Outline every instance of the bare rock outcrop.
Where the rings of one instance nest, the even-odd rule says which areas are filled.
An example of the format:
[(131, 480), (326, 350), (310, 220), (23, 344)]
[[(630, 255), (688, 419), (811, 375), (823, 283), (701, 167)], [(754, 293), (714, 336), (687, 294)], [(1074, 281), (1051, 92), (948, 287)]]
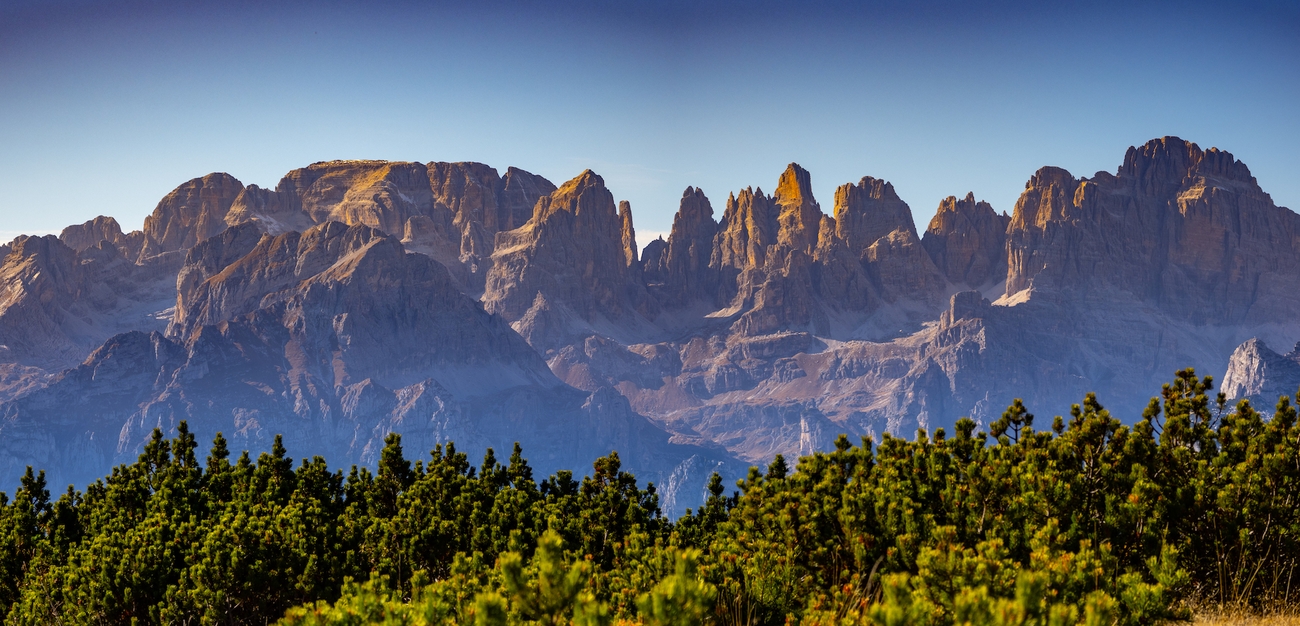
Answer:
[(865, 175), (856, 185), (847, 183), (835, 189), (834, 214), (836, 233), (847, 245), (849, 250), (861, 257), (867, 248), (880, 239), (899, 229), (909, 230), (915, 233), (915, 227), (909, 206), (898, 197), (891, 183)]
[(867, 176), (861, 179), (857, 185), (845, 184), (836, 190), (834, 231), (848, 252), (859, 259), (874, 285), (876, 292), (886, 303), (906, 299), (924, 303), (937, 309), (946, 287), (945, 281), (921, 246), (909, 206), (898, 197), (891, 183)]
[(621, 227), (621, 234), (625, 263), (630, 267), (640, 267), (638, 256), (637, 244), (634, 227), (631, 206), (627, 200), (619, 201), (618, 211)]
[(1007, 265), (1006, 232), (1011, 218), (1005, 214), (997, 214), (987, 202), (975, 200), (973, 193), (969, 193), (962, 199), (950, 196), (941, 202), (922, 239), (922, 245), (938, 268), (950, 282), (976, 288), (997, 284), (1006, 279)]
[(780, 178), (772, 199), (777, 208), (777, 243), (807, 254), (811, 253), (817, 242), (822, 213), (812, 194), (810, 174), (796, 163), (790, 163)]
[(688, 187), (684, 192), (663, 254), (653, 256), (642, 266), (645, 280), (662, 304), (678, 307), (698, 300), (713, 305), (718, 298), (718, 278), (716, 270), (710, 266), (719, 224), (714, 220), (712, 206), (700, 188)]
[(1018, 201), (1008, 231), (1008, 296), (1024, 290), (1086, 293), (1100, 289), (1118, 289), (1157, 306), (1168, 315), (1197, 324), (1257, 323), (1287, 319), (1300, 303), (1300, 216), (1271, 202), (1244, 165), (1222, 150), (1205, 150), (1175, 137), (1164, 137), (1130, 149), (1116, 175), (1100, 172), (1092, 178), (1076, 179), (1060, 168), (1043, 168), (1031, 178)]
[(532, 216), (535, 205), (541, 197), (548, 196), (556, 191), (556, 186), (545, 178), (515, 167), (509, 167), (502, 179), (498, 197), (498, 232), (522, 227)]
[(142, 254), (147, 257), (167, 252), (185, 250), (202, 240), (218, 233), (227, 227), (226, 216), (234, 202), (244, 188), (241, 182), (226, 173), (213, 173), (187, 182), (176, 188), (161, 200), (151, 215), (145, 218), (143, 230), (144, 242)]
[(720, 226), (711, 265), (721, 271), (730, 271), (730, 278), (734, 279), (734, 274), (748, 268), (760, 267), (765, 264), (767, 247), (777, 242), (778, 224), (777, 219), (779, 208), (761, 189), (747, 188), (738, 193), (729, 195)]
[(920, 316), (937, 314), (948, 284), (920, 244), (910, 212), (889, 183), (866, 176), (856, 185), (843, 185), (837, 190), (835, 218), (822, 214), (811, 190), (810, 174), (794, 163), (781, 175), (777, 193), (771, 199), (748, 188), (730, 197), (715, 239), (710, 267), (716, 272), (719, 300), (735, 318), (733, 330), (751, 335), (787, 330), (808, 330), (825, 334), (835, 325), (850, 332), (883, 306), (899, 303), (906, 309), (885, 325), (917, 326)]
[(714, 469), (738, 477), (740, 465), (717, 449), (675, 444), (610, 388), (582, 392), (561, 384), (534, 350), (502, 320), (459, 291), (441, 265), (422, 255), (405, 253), (398, 239), (366, 226), (327, 222), (306, 232), (261, 237), (251, 250), (213, 274), (211, 269), (244, 248), (256, 225), (232, 229), (198, 247), (187, 261), (209, 275), (190, 297), (188, 325), (171, 336), (135, 331), (109, 338), (80, 366), (62, 373), (45, 388), (1, 405), (0, 470), (12, 475), (25, 464), (48, 468), (53, 484), (84, 484), (117, 463), (134, 458), (154, 427), (170, 430), (183, 418), (201, 438), (222, 430), (236, 449), (264, 450), (278, 432), (290, 448), (327, 456), (335, 463), (374, 463), (386, 433), (399, 429), (414, 448), (455, 440), (463, 450), (504, 449), (522, 440), (534, 466), (544, 472), (578, 467), (616, 448), (630, 469), (660, 484), (676, 484), (663, 494), (674, 511), (696, 504), (696, 495)]
[(491, 166), (470, 162), (402, 162), (353, 160), (322, 162), (289, 172), (273, 191), (249, 186), (235, 201), (225, 220), (229, 225), (256, 221), (264, 231), (277, 235), (293, 231), (302, 231), (331, 220), (350, 225), (365, 225), (402, 239), (409, 249), (431, 257), (448, 267), (463, 292), (482, 293), (494, 245), (494, 233), (514, 228), (528, 219), (538, 199), (556, 189), (546, 179), (512, 167), (503, 178)]
[(863, 266), (859, 251), (854, 251), (852, 247), (839, 233), (838, 220), (823, 215), (818, 242), (818, 247), (814, 254), (813, 278), (815, 292), (825, 295), (824, 301), (832, 308), (844, 311), (859, 312), (874, 310), (881, 304), (879, 290), (876, 284)]
[(533, 305), (539, 293), (553, 304), (565, 307), (587, 323), (622, 320), (631, 321), (646, 304), (645, 289), (632, 281), (623, 241), (623, 223), (616, 210), (612, 195), (606, 188), (601, 177), (587, 170), (537, 202), (532, 219), (519, 228), (498, 234), (482, 302), (487, 311), (501, 315), (512, 322), (522, 319)]
[(1300, 343), (1290, 352), (1284, 355), (1273, 351), (1259, 338), (1253, 338), (1236, 347), (1229, 359), (1227, 370), (1220, 389), (1231, 400), (1249, 399), (1259, 411), (1269, 412), (1282, 395), (1293, 399), (1300, 390)]
[(58, 237), (63, 243), (78, 252), (97, 245), (102, 241), (107, 241), (121, 251), (126, 258), (135, 259), (139, 257), (144, 242), (143, 231), (134, 231), (130, 233), (123, 233), (117, 221), (113, 217), (99, 216), (82, 224), (69, 226), (64, 229)]
[(123, 256), (119, 249), (105, 239), (78, 252), (50, 235), (42, 237), (18, 237), (0, 267), (0, 363), (14, 363), (54, 371), (77, 364), (96, 346), (112, 335), (133, 328), (160, 329), (166, 324), (165, 311), (175, 300), (176, 255), (160, 257), (141, 265)]

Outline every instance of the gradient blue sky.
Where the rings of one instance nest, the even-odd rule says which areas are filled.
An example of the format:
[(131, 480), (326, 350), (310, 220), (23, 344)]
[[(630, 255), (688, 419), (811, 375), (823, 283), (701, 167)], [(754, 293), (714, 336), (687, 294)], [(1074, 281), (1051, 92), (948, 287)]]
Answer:
[(1042, 165), (1059, 165), (1080, 176), (1117, 168), (1127, 147), (1166, 134), (1229, 150), (1245, 162), (1278, 204), (1300, 209), (1300, 13), (1296, 2), (1243, 4), (1051, 3), (707, 3), (676, 2), (496, 3), (312, 3), (25, 1), (0, 3), (0, 237), (51, 231), (106, 213), (127, 229), (136, 229), (162, 196), (185, 179), (226, 170), (244, 182), (272, 187), (287, 170), (327, 159), (476, 160), (504, 169), (512, 164), (561, 182), (588, 167), (603, 175), (617, 198), (631, 200), (642, 246), (649, 234), (668, 230), (683, 187), (701, 186), (720, 217), (727, 193), (752, 184), (771, 190), (786, 162), (797, 161), (812, 172), (815, 194), (829, 213), (835, 186), (870, 175), (892, 181), (923, 229), (942, 197), (970, 192), (1009, 212), (1026, 179)]

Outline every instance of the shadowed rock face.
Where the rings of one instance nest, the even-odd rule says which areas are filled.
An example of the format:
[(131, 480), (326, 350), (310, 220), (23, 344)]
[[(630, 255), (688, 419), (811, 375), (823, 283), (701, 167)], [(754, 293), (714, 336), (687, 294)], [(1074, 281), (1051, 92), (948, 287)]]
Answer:
[[(132, 459), (155, 425), (170, 428), (185, 418), (198, 433), (225, 432), (235, 446), (264, 450), (275, 433), (284, 433), (292, 450), (325, 455), (337, 462), (373, 462), (386, 433), (399, 428), (413, 445), (431, 445), (454, 438), (463, 448), (505, 447), (520, 439), (536, 450), (537, 465), (551, 471), (619, 449), (629, 466), (663, 482), (677, 472), (683, 494), (702, 488), (713, 468), (739, 472), (726, 454), (669, 443), (667, 435), (630, 410), (626, 400), (612, 390), (583, 393), (561, 384), (537, 354), (507, 324), (458, 291), (445, 268), (423, 255), (405, 253), (398, 239), (368, 227), (328, 222), (305, 232), (261, 237), (250, 250), (238, 227), (193, 250), (186, 267), (206, 266), (190, 275), (211, 274), (182, 299), (187, 313), (168, 338), (158, 333), (131, 332), (110, 339), (78, 367), (63, 373), (46, 388), (0, 407), (6, 424), (1, 446), (8, 471), (29, 463), (50, 468), (53, 482), (84, 482), (103, 473), (108, 464)], [(699, 467), (683, 475), (683, 462)], [(211, 268), (236, 257), (217, 272)]]
[(951, 283), (977, 288), (1005, 281), (1007, 269), (1006, 231), (1011, 218), (996, 213), (988, 203), (975, 200), (972, 192), (962, 199), (950, 196), (941, 202), (924, 235), (922, 244), (938, 268)]
[(711, 265), (716, 268), (738, 271), (765, 265), (767, 247), (776, 243), (778, 228), (777, 219), (778, 207), (760, 189), (747, 188), (728, 197)]
[(837, 188), (832, 216), (821, 213), (807, 171), (792, 163), (779, 177), (772, 196), (753, 186), (729, 195), (719, 221), (702, 189), (685, 189), (669, 236), (637, 250), (631, 205), (616, 202), (598, 174), (587, 171), (560, 187), (517, 168), (499, 171), (480, 163), (335, 161), (294, 170), (271, 191), (213, 175), (187, 183), (163, 200), (145, 230), (126, 234), (108, 217), (67, 228), (61, 238), (20, 238), (0, 250), (0, 469), (14, 476), (23, 463), (66, 468), (73, 480), (104, 474), (107, 464), (132, 458), (154, 425), (169, 428), (181, 418), (260, 450), (276, 432), (288, 435), (293, 452), (369, 464), (390, 429), (418, 448), (453, 439), (463, 448), (508, 447), (518, 438), (537, 467), (580, 469), (614, 447), (639, 476), (656, 479), (679, 509), (698, 501), (710, 469), (739, 473), (739, 463), (826, 449), (838, 434), (911, 436), (917, 428), (948, 427), (961, 415), (986, 424), (1017, 396), (1042, 416), (1064, 412), (1090, 390), (1116, 415), (1133, 420), (1172, 371), (1189, 366), (1223, 377), (1228, 393), (1271, 405), (1277, 394), (1295, 392), (1299, 359), (1266, 348), (1300, 340), (1300, 217), (1272, 202), (1231, 154), (1165, 137), (1130, 149), (1118, 171), (1079, 180), (1060, 168), (1042, 168), (1031, 178), (1011, 217), (970, 196), (945, 199), (921, 239), (906, 205), (888, 182), (870, 177)]
[(85, 223), (67, 227), (59, 235), (59, 241), (76, 251), (80, 252), (100, 242), (116, 243), (123, 238), (122, 227), (117, 225), (117, 218), (100, 216)]
[(849, 250), (861, 256), (866, 249), (881, 238), (901, 229), (915, 234), (915, 227), (910, 209), (898, 196), (889, 182), (867, 176), (862, 178), (857, 185), (845, 184), (836, 189), (834, 215), (837, 235), (846, 242)]
[(718, 225), (713, 218), (713, 209), (704, 193), (698, 188), (688, 187), (683, 194), (678, 212), (675, 217), (670, 237), (662, 254), (653, 256), (642, 265), (645, 281), (655, 287), (655, 293), (665, 305), (683, 305), (699, 300), (713, 306), (718, 298), (716, 270), (710, 266)]
[(175, 299), (175, 269), (179, 258), (174, 254), (155, 257), (147, 264), (139, 265), (123, 257), (121, 251), (106, 240), (76, 252), (52, 235), (42, 237), (19, 237), (12, 243), (12, 249), (0, 265), (0, 347), (2, 362), (55, 371), (75, 365), (91, 350), (113, 334), (134, 328), (161, 330), (165, 325), (164, 311)]
[(78, 252), (97, 245), (102, 241), (107, 241), (119, 250), (126, 259), (136, 259), (140, 256), (144, 243), (144, 235), (141, 230), (123, 234), (117, 221), (111, 217), (99, 216), (82, 224), (66, 227), (58, 238), (66, 245)]
[(1043, 168), (1030, 179), (1016, 206), (1008, 232), (1008, 295), (1024, 290), (1068, 291), (1083, 295), (1098, 289), (1116, 288), (1159, 307), (1166, 314), (1197, 324), (1249, 324), (1284, 318), (1300, 304), (1300, 217), (1285, 208), (1276, 207), (1243, 165), (1226, 152), (1213, 148), (1207, 151), (1178, 138), (1166, 137), (1129, 150), (1116, 176), (1102, 172), (1090, 179), (1076, 179), (1060, 168)]

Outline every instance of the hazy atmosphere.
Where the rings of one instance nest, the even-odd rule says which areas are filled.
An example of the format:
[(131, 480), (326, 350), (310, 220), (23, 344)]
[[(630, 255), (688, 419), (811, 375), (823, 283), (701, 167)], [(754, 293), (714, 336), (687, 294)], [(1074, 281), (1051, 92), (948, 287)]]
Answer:
[(375, 8), (359, 3), (62, 2), (4, 2), (0, 19), (0, 237), (48, 232), (106, 213), (132, 230), (178, 182), (220, 170), (248, 183), (272, 187), (286, 171), (315, 161), (351, 158), (487, 162), (502, 171), (511, 164), (562, 182), (588, 167), (603, 175), (616, 197), (632, 202), (640, 243), (668, 229), (683, 187), (703, 188), (719, 216), (727, 193), (754, 184), (770, 192), (786, 163), (796, 161), (811, 172), (815, 195), (828, 212), (834, 187), (867, 175), (892, 181), (922, 230), (942, 197), (970, 192), (1009, 213), (1028, 176), (1044, 164), (1060, 165), (1079, 177), (1115, 168), (1121, 149), (1166, 134), (1230, 150), (1246, 164), (1279, 206), (1300, 206), (1300, 120), (1300, 9), (1293, 3), (1141, 3), (1069, 3), (1050, 9), (1036, 3), (993, 3), (991, 8), (958, 3), (535, 3), (413, 3)]
[(457, 2), (0, 1), (0, 623), (495, 626), (1300, 626), (1300, 38), (1300, 3), (1292, 2)]

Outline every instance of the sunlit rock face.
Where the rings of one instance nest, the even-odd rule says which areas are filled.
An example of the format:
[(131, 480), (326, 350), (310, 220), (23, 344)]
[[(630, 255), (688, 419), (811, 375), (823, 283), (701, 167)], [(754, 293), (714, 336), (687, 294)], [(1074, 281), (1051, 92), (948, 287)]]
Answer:
[(152, 427), (172, 428), (181, 419), (257, 450), (283, 432), (295, 454), (323, 454), (336, 463), (371, 463), (384, 434), (396, 429), (413, 450), (454, 439), (463, 449), (507, 448), (517, 439), (538, 468), (585, 470), (592, 458), (618, 448), (627, 467), (657, 482), (677, 509), (697, 503), (713, 468), (738, 478), (745, 464), (827, 449), (838, 434), (876, 436), (948, 428), (962, 415), (987, 425), (1016, 397), (1041, 416), (1064, 414), (1090, 390), (1116, 415), (1131, 422), (1173, 371), (1190, 366), (1223, 382), (1225, 393), (1271, 406), (1279, 393), (1294, 393), (1299, 360), (1267, 349), (1300, 341), (1300, 217), (1273, 202), (1231, 154), (1164, 137), (1130, 149), (1117, 171), (1081, 179), (1052, 166), (1034, 173), (1010, 216), (971, 195), (945, 198), (921, 237), (909, 208), (888, 181), (866, 176), (837, 188), (829, 215), (812, 195), (812, 174), (794, 163), (775, 175), (771, 196), (756, 185), (728, 193), (717, 206), (694, 185), (682, 192), (669, 236), (638, 249), (632, 207), (589, 170), (559, 186), (522, 170), (462, 162), (332, 161), (293, 170), (270, 190), (215, 174), (186, 183), (163, 199), (143, 230), (126, 233), (109, 217), (71, 226), (59, 237), (22, 237), (0, 250), (0, 469), (12, 477), (26, 462), (67, 472), (55, 480), (86, 481), (136, 453)]
[(328, 221), (368, 226), (401, 238), (409, 250), (430, 256), (448, 268), (461, 290), (474, 295), (483, 291), (496, 234), (527, 222), (538, 199), (554, 191), (554, 185), (542, 177), (511, 167), (503, 178), (492, 166), (470, 162), (441, 162), (333, 161), (317, 163), (288, 173), (272, 191), (251, 185), (238, 197), (224, 219), (227, 225), (254, 222), (271, 235), (303, 230)]
[(710, 266), (714, 250), (714, 240), (718, 233), (718, 225), (713, 216), (713, 208), (701, 189), (688, 187), (683, 194), (668, 241), (661, 254), (653, 254), (642, 263), (643, 278), (653, 289), (660, 302), (668, 306), (685, 305), (698, 301), (713, 305), (719, 300), (717, 270)]
[(143, 230), (144, 238), (143, 254), (147, 256), (187, 249), (198, 242), (224, 230), (226, 216), (235, 200), (244, 189), (242, 183), (228, 174), (214, 173), (188, 182), (175, 189), (160, 201), (152, 214), (145, 219)]
[(640, 275), (628, 261), (635, 252), (627, 247), (625, 234), (630, 232), (630, 208), (622, 218), (602, 178), (588, 170), (539, 200), (529, 221), (516, 229), (497, 234), (483, 301), (485, 309), (506, 319), (543, 354), (599, 331), (623, 326), (634, 332), (643, 326), (647, 317), (654, 314)]
[(1258, 411), (1270, 412), (1280, 397), (1285, 396), (1295, 403), (1295, 397), (1300, 391), (1300, 342), (1289, 353), (1280, 354), (1272, 350), (1261, 339), (1253, 338), (1239, 345), (1231, 355), (1221, 388), (1229, 400), (1251, 400)]

